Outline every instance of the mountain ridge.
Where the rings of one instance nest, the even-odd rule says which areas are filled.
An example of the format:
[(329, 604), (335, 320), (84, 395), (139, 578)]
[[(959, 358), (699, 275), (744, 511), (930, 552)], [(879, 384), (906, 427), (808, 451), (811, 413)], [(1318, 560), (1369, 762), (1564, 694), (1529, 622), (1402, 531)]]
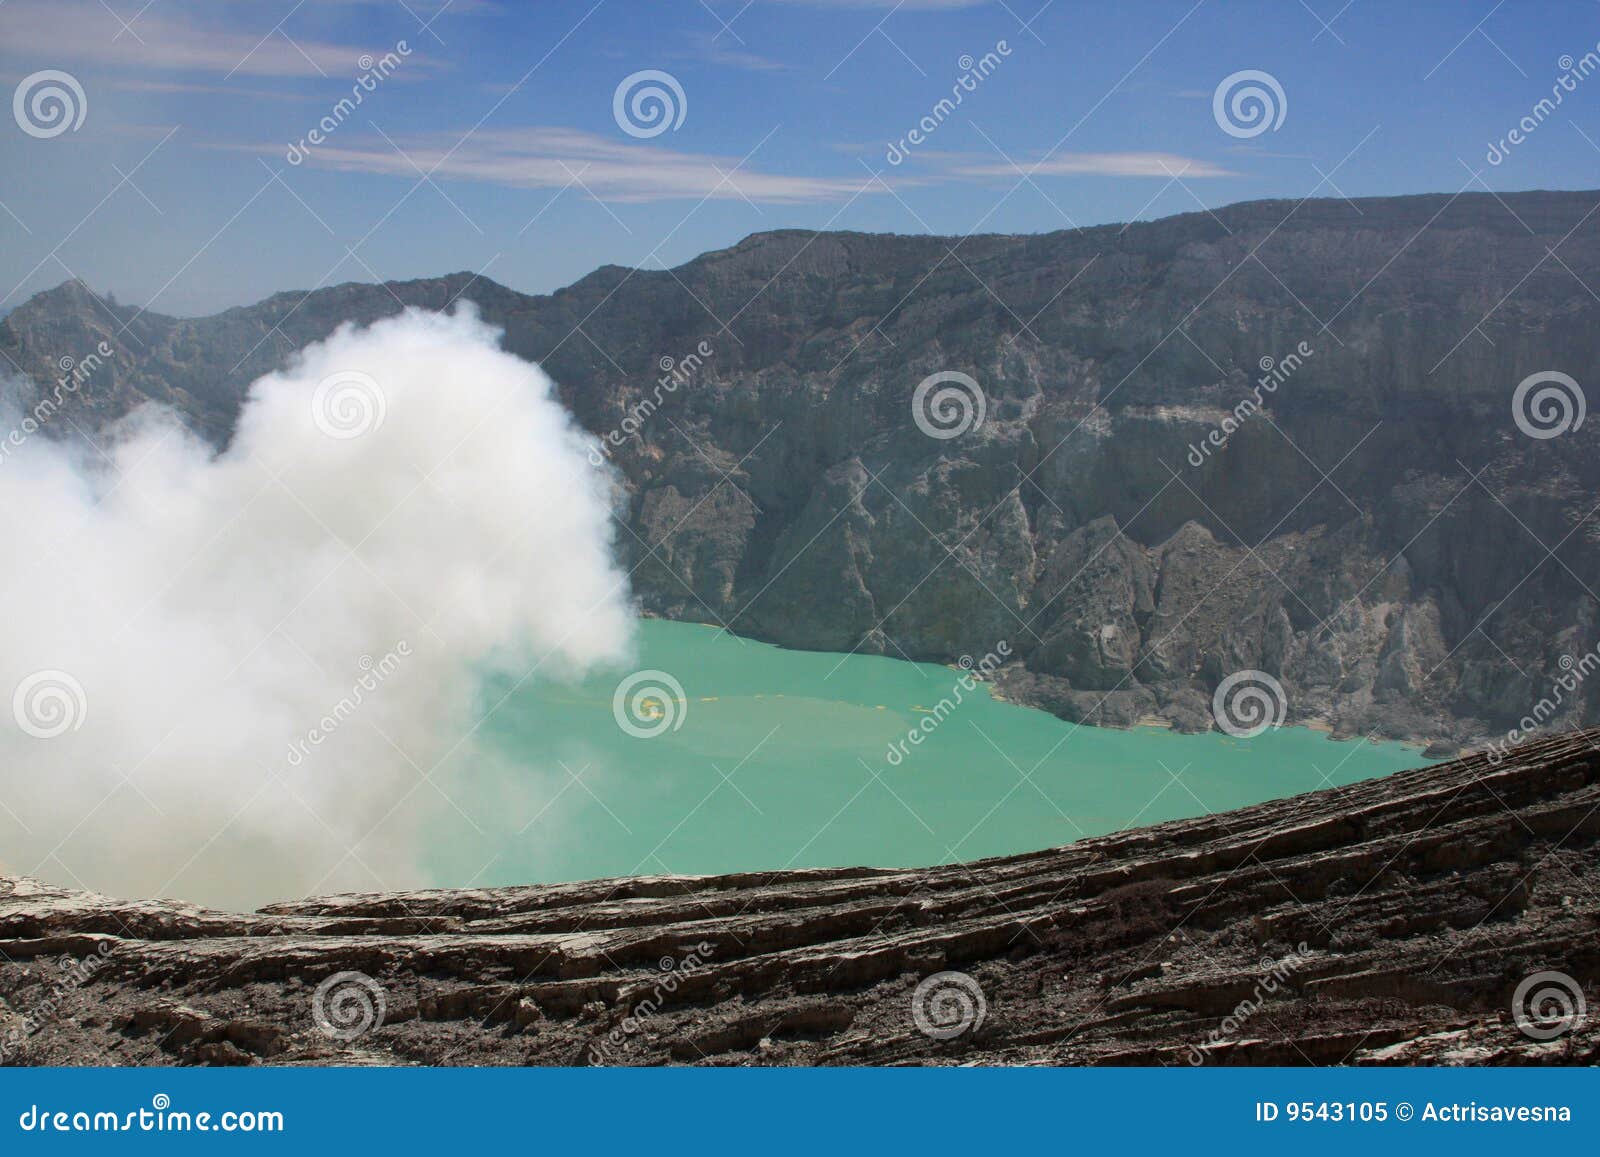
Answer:
[[(663, 358), (680, 367), (704, 342), (712, 351), (612, 453), (626, 497), (620, 540), (646, 612), (716, 622), (784, 645), (954, 661), (1008, 639), (1020, 660), (1000, 673), (1001, 693), (1076, 720), (1119, 726), (1156, 716), (1188, 730), (1212, 727), (1211, 692), (1233, 671), (1264, 670), (1284, 687), (1288, 721), (1326, 724), (1336, 732), (1474, 744), (1502, 733), (1541, 700), (1569, 657), (1596, 644), (1595, 599), (1582, 575), (1600, 573), (1600, 535), (1590, 521), (1600, 470), (1594, 422), (1547, 440), (1524, 436), (1512, 419), (1512, 393), (1529, 374), (1559, 369), (1581, 384), (1600, 377), (1598, 193), (1524, 192), (1244, 203), (1123, 226), (964, 238), (780, 230), (757, 234), (664, 271), (603, 267), (551, 295), (524, 295), (470, 272), (378, 285), (347, 283), (190, 320), (139, 312), (63, 286), (29, 300), (0, 323), (0, 349), (43, 389), (55, 363), (111, 339), (117, 352), (61, 409), (90, 435), (148, 399), (176, 407), (212, 444), (225, 445), (248, 383), (339, 324), (472, 299), (516, 354), (543, 363), (581, 424), (596, 435), (619, 429), (658, 388)], [(922, 379), (945, 370), (968, 374), (984, 393), (984, 424), (953, 439), (927, 438), (912, 421), (911, 398)], [(1189, 455), (1257, 389), (1264, 357), (1277, 366), (1303, 347), (1313, 349), (1199, 466)], [(1564, 705), (1564, 726), (1595, 719), (1600, 699), (1588, 688)]]

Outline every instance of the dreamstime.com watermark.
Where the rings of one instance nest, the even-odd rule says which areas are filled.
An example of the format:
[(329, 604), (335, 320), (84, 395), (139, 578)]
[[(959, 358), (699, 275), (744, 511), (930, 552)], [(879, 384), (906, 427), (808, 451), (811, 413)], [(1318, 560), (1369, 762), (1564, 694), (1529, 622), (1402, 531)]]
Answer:
[(624, 78), (613, 92), (613, 115), (618, 127), (630, 136), (640, 139), (649, 139), (668, 131), (675, 131), (683, 124), (687, 114), (687, 97), (681, 84), (674, 76), (661, 70), (649, 69), (635, 72)]
[(47, 976), (42, 986), (48, 988), (47, 992), (35, 999), (18, 1020), (11, 1022), (0, 1040), (0, 1067), (11, 1063), (26, 1045), (27, 1039), (58, 1018), (68, 995), (86, 986), (106, 965), (114, 946), (110, 940), (102, 940), (96, 946), (96, 955), (78, 959), (63, 957), (57, 961), (57, 976)]
[(386, 1010), (386, 994), (382, 986), (370, 976), (356, 971), (342, 971), (326, 977), (315, 989), (312, 1002), (312, 1015), (315, 1026), (325, 1036), (343, 1043), (351, 1043), (382, 1026)]
[(151, 1106), (121, 1113), (103, 1110), (54, 1110), (33, 1104), (19, 1115), (18, 1126), (24, 1132), (58, 1132), (63, 1133), (108, 1132), (182, 1133), (191, 1132), (285, 1132), (284, 1113), (272, 1110), (228, 1110), (215, 1114), (209, 1111), (193, 1112), (171, 1109), (171, 1097), (158, 1092), (151, 1100)]
[(88, 102), (83, 86), (71, 73), (48, 68), (24, 77), (13, 92), (13, 118), (24, 133), (37, 139), (49, 139), (80, 128), (87, 116)]
[(959, 661), (962, 672), (949, 693), (924, 714), (918, 725), (908, 730), (904, 737), (891, 742), (886, 751), (886, 760), (890, 766), (900, 766), (913, 747), (918, 747), (958, 708), (980, 683), (987, 680), (1011, 656), (1012, 650), (1007, 640), (1001, 640), (992, 651), (976, 661), (964, 654)]
[(1264, 408), (1266, 397), (1273, 394), (1298, 371), (1305, 361), (1314, 355), (1314, 347), (1302, 340), (1289, 355), (1275, 361), (1271, 356), (1263, 356), (1258, 364), (1262, 372), (1247, 395), (1235, 404), (1227, 417), (1196, 444), (1192, 443), (1188, 446), (1187, 460), (1192, 467), (1201, 467), (1214, 451), (1220, 451), (1237, 430)]
[(56, 368), (62, 372), (49, 393), (37, 401), (0, 443), (0, 464), (2, 464), (33, 435), (50, 422), (59, 411), (66, 398), (73, 395), (102, 368), (105, 363), (114, 356), (114, 349), (108, 341), (101, 340), (91, 353), (78, 358), (67, 355), (57, 359)]
[(918, 1031), (931, 1039), (945, 1041), (980, 1031), (987, 1015), (987, 1002), (980, 983), (969, 974), (957, 971), (943, 971), (924, 978), (917, 986), (912, 995), (911, 1008), (913, 1022)]
[(1255, 1015), (1270, 996), (1274, 996), (1293, 973), (1307, 960), (1310, 949), (1306, 943), (1300, 942), (1294, 951), (1277, 960), (1267, 959), (1260, 961), (1261, 975), (1253, 987), (1251, 994), (1242, 1000), (1217, 1027), (1210, 1031), (1201, 1045), (1188, 1045), (1188, 1062), (1192, 1067), (1205, 1064), (1209, 1051), (1238, 1033), (1241, 1027)]
[(396, 71), (401, 63), (412, 51), (407, 41), (403, 39), (397, 42), (394, 49), (375, 59), (369, 54), (364, 54), (356, 61), (361, 72), (352, 85), (350, 95), (342, 98), (298, 141), (288, 145), (284, 158), (291, 166), (298, 166), (309, 156), (312, 149), (325, 143), (379, 85)]
[(69, 672), (57, 669), (47, 669), (34, 672), (23, 678), (13, 691), (12, 710), (14, 721), (23, 732), (36, 739), (53, 739), (82, 727), (87, 715), (88, 705), (86, 692), (81, 682)]
[(1219, 83), (1213, 93), (1213, 115), (1218, 126), (1228, 135), (1241, 139), (1249, 139), (1280, 128), (1287, 115), (1288, 100), (1281, 84), (1272, 74), (1259, 70), (1250, 69), (1233, 72)]
[(1575, 698), (1578, 690), (1591, 674), (1600, 669), (1600, 644), (1575, 658), (1563, 654), (1557, 662), (1563, 673), (1553, 680), (1548, 691), (1516, 725), (1508, 730), (1504, 738), (1490, 743), (1486, 750), (1490, 763), (1497, 765), (1505, 759), (1508, 749), (1530, 738), (1556, 716), (1569, 697)]
[(625, 677), (614, 690), (612, 707), (615, 721), (624, 732), (636, 738), (651, 739), (669, 731), (678, 731), (687, 719), (688, 704), (683, 685), (672, 674), (656, 669), (645, 669)]
[(1569, 54), (1561, 56), (1557, 63), (1562, 72), (1551, 86), (1551, 96), (1542, 98), (1498, 141), (1488, 143), (1485, 159), (1490, 166), (1497, 166), (1506, 160), (1513, 148), (1525, 142), (1555, 111), (1563, 103), (1565, 95), (1575, 92), (1579, 83), (1600, 69), (1600, 42), (1596, 47), (1576, 60)]
[(1559, 371), (1547, 370), (1530, 374), (1521, 381), (1513, 392), (1512, 405), (1513, 420), (1521, 433), (1537, 440), (1549, 440), (1580, 428), (1586, 415), (1586, 397), (1579, 383), (1572, 376)]
[(1535, 1041), (1549, 1041), (1582, 1028), (1587, 1018), (1586, 1000), (1582, 988), (1573, 977), (1564, 972), (1549, 970), (1530, 974), (1519, 983), (1512, 997), (1511, 1008), (1514, 1023), (1525, 1036)]
[(657, 964), (661, 975), (652, 987), (650, 994), (633, 1006), (627, 1016), (603, 1038), (591, 1044), (588, 1054), (588, 1064), (599, 1066), (614, 1063), (617, 1051), (625, 1049), (632, 1038), (654, 1018), (667, 998), (675, 993), (686, 977), (706, 967), (715, 950), (713, 945), (701, 941), (679, 959), (664, 955)]
[(1230, 674), (1219, 683), (1213, 695), (1212, 710), (1217, 727), (1227, 735), (1240, 739), (1251, 739), (1269, 729), (1276, 729), (1283, 724), (1287, 710), (1287, 696), (1281, 682), (1271, 674), (1257, 669), (1247, 669)]
[(957, 62), (961, 72), (951, 87), (951, 96), (940, 98), (905, 136), (888, 144), (885, 157), (888, 164), (897, 166), (907, 159), (914, 148), (926, 142), (963, 102), (966, 96), (976, 92), (983, 81), (993, 74), (1003, 60), (1011, 55), (1012, 50), (1007, 41), (1003, 39), (996, 41), (995, 48), (976, 60), (969, 54), (962, 55)]
[(661, 372), (650, 394), (631, 405), (618, 426), (600, 436), (600, 444), (589, 449), (591, 465), (599, 466), (628, 438), (636, 434), (660, 408), (665, 398), (694, 379), (715, 351), (708, 341), (701, 340), (690, 354), (676, 359), (665, 355), (657, 362)]
[(311, 413), (314, 424), (327, 437), (342, 441), (354, 439), (375, 431), (382, 425), (387, 413), (387, 396), (376, 379), (363, 371), (348, 369), (329, 374), (318, 382), (311, 401)]
[(400, 640), (393, 649), (375, 661), (368, 655), (363, 655), (358, 664), (362, 672), (352, 685), (350, 692), (344, 696), (302, 737), (289, 743), (286, 760), (291, 767), (299, 767), (311, 753), (312, 748), (321, 746), (334, 732), (362, 706), (368, 694), (373, 692), (399, 668), (402, 660), (413, 653), (408, 641)]
[(938, 440), (950, 440), (983, 426), (988, 403), (984, 392), (974, 377), (959, 371), (941, 371), (926, 376), (914, 390), (911, 402), (913, 422), (925, 436)]

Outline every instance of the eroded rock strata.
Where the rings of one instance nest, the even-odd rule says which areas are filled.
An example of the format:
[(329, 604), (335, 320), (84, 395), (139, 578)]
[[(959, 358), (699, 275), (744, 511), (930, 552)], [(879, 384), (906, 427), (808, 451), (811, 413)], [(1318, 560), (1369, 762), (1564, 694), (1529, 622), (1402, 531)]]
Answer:
[[(1205, 818), (1172, 822), (1025, 855), (913, 871), (857, 869), (613, 879), (551, 886), (339, 896), (283, 903), (243, 916), (169, 901), (127, 902), (16, 878), (0, 879), (0, 1047), (13, 1064), (1192, 1064), (1568, 1064), (1600, 1061), (1600, 894), (1600, 731), (1566, 734), (1514, 750), (1498, 765), (1481, 755)], [(1539, 972), (1564, 973), (1585, 996), (1590, 1015), (1547, 1040), (1520, 1030), (1511, 1007), (1520, 983)], [(921, 1008), (931, 1028), (969, 1026), (948, 1040), (919, 1029), (913, 997), (926, 978), (948, 970), (966, 975)]]
[[(214, 444), (227, 442), (248, 384), (342, 323), (471, 300), (504, 332), (508, 350), (544, 364), (580, 423), (607, 442), (624, 491), (618, 540), (644, 608), (797, 647), (952, 661), (1011, 644), (1004, 693), (1072, 719), (1119, 726), (1154, 715), (1187, 730), (1211, 727), (1210, 694), (1230, 671), (1263, 669), (1284, 684), (1290, 721), (1324, 721), (1338, 732), (1470, 743), (1506, 731), (1549, 695), (1565, 666), (1600, 644), (1590, 577), (1600, 572), (1600, 422), (1591, 419), (1548, 439), (1525, 434), (1512, 415), (1515, 388), (1533, 373), (1563, 372), (1592, 394), (1600, 375), (1600, 192), (1534, 192), (1242, 204), (1155, 221), (1027, 236), (926, 237), (785, 231), (757, 235), (668, 271), (606, 267), (553, 295), (525, 296), (475, 274), (283, 294), (206, 318), (178, 319), (105, 301), (75, 282), (40, 295), (0, 321), (0, 372), (17, 366), (47, 395), (71, 358), (79, 377), (45, 434), (96, 432), (147, 399), (173, 405)], [(984, 422), (956, 438), (925, 437), (911, 414), (918, 382), (940, 370), (969, 374), (985, 394)], [(1600, 679), (1561, 699), (1551, 726), (1584, 727), (1600, 720)], [(102, 341), (111, 352), (89, 373), (83, 366)]]

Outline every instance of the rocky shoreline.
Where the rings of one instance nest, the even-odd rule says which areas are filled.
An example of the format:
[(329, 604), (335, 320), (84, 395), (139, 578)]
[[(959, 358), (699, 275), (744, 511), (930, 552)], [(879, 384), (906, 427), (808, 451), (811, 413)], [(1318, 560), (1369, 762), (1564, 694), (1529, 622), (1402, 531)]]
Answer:
[(1139, 1064), (1593, 1064), (1600, 1060), (1600, 1026), (1586, 1012), (1550, 1028), (1528, 1012), (1553, 983), (1582, 1009), (1600, 997), (1600, 730), (1557, 735), (1512, 751), (1498, 763), (1485, 754), (1231, 812), (1103, 836), (1036, 853), (918, 870), (835, 869), (698, 877), (641, 877), (535, 887), (331, 896), (236, 915), (172, 901), (123, 901), (19, 878), (0, 878), (0, 1054), (11, 1064)]

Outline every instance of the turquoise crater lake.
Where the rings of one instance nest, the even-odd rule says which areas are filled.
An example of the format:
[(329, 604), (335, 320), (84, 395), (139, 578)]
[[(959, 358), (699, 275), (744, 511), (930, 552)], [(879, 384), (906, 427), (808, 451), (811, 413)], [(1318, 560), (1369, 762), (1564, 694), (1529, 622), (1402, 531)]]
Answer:
[[(1079, 726), (993, 698), (981, 683), (900, 759), (890, 749), (955, 692), (962, 670), (874, 657), (791, 651), (739, 638), (698, 624), (643, 622), (637, 668), (669, 674), (683, 688), (681, 701), (659, 677), (640, 679), (633, 729), (659, 732), (643, 738), (622, 728), (613, 709), (614, 692), (631, 671), (614, 672), (573, 685), (534, 682), (485, 688), (486, 704), (505, 699), (482, 729), (497, 771), (466, 777), (450, 786), (466, 815), (494, 814), (505, 827), (482, 834), (477, 884), (544, 882), (630, 874), (726, 872), (845, 865), (914, 866), (1036, 850), (1115, 830), (1216, 811), (1383, 775), (1425, 762), (1417, 750), (1397, 743), (1337, 742), (1306, 728), (1286, 728), (1243, 741), (1220, 734), (1184, 735), (1150, 727), (1126, 731)], [(448, 873), (462, 883), (460, 861)]]

